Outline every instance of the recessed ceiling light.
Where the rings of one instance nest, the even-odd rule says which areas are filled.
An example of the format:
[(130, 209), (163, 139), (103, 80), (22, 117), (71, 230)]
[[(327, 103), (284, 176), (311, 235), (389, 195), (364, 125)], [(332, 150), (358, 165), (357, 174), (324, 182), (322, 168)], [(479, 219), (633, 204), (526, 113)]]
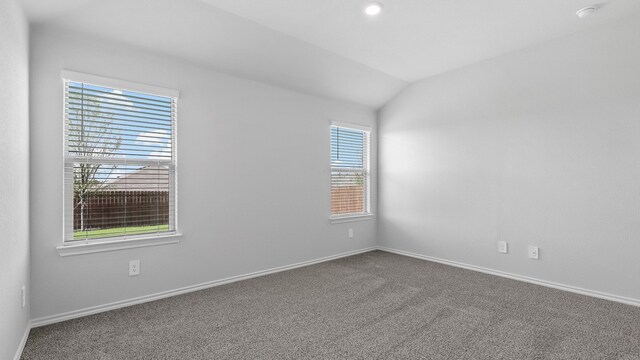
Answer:
[(590, 6), (581, 9), (576, 12), (576, 16), (581, 19), (583, 19), (589, 16), (597, 10), (597, 7), (595, 6)]
[(365, 13), (370, 16), (375, 16), (381, 13), (383, 6), (381, 3), (377, 2), (372, 2), (365, 6)]

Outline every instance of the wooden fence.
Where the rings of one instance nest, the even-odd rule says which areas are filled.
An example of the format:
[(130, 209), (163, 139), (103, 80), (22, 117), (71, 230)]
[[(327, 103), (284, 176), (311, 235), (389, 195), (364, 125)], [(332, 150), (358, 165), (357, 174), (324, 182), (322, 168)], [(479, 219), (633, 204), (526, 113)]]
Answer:
[(334, 215), (357, 213), (361, 213), (365, 211), (365, 206), (363, 193), (364, 191), (364, 186), (360, 185), (354, 186), (331, 186), (331, 193), (332, 198), (331, 207), (331, 214)]
[[(98, 191), (90, 194), (86, 200), (84, 208), (84, 230), (117, 228), (124, 227), (160, 225), (169, 223), (169, 193), (165, 191)], [(363, 198), (364, 186), (332, 186), (331, 191), (332, 200), (331, 213), (335, 215), (353, 213), (361, 213), (365, 211), (365, 204)], [(74, 230), (81, 230), (81, 212), (83, 208), (79, 203), (77, 195), (74, 199)]]
[[(103, 229), (138, 226), (146, 226), (168, 224), (169, 220), (169, 193), (165, 191), (100, 191), (92, 193), (87, 197), (84, 208), (84, 230)], [(81, 229), (81, 212), (83, 208), (79, 203), (77, 195), (74, 199), (74, 230)]]

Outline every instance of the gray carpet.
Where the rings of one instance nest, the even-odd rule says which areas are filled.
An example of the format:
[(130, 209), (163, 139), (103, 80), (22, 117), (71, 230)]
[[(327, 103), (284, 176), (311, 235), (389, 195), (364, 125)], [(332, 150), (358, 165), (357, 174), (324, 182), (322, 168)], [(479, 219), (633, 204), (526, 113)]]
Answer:
[(22, 359), (352, 359), (640, 359), (640, 308), (574, 294), (379, 251), (364, 254), (218, 287), (38, 328), (31, 330)]

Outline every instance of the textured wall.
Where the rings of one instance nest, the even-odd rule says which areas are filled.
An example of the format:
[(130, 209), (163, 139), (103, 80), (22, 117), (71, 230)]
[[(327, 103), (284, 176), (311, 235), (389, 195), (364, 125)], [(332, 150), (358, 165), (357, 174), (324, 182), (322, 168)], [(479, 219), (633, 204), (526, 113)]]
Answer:
[[(361, 106), (322, 99), (210, 71), (193, 65), (102, 41), (98, 39), (48, 28), (32, 28), (32, 168), (32, 278), (34, 298), (32, 313), (36, 319), (183, 287), (369, 247), (376, 244), (376, 220), (345, 224), (330, 224), (330, 125), (332, 120), (359, 124), (376, 128), (375, 110)], [(62, 243), (62, 83), (59, 72), (63, 69), (71, 70), (179, 90), (178, 112), (178, 205), (179, 227), (184, 236), (179, 244), (60, 258), (55, 248)], [(128, 278), (128, 260), (141, 259), (141, 276)], [(356, 238), (348, 239), (348, 227), (354, 228)]]
[[(625, 297), (640, 301), (640, 204), (640, 70), (640, 22), (633, 18), (480, 63), (415, 83), (381, 110), (379, 122), (380, 159), (379, 172), (380, 241), (384, 246)], [(527, 259), (527, 245), (540, 246), (540, 261)], [(497, 253), (497, 240), (509, 241), (510, 254), (504, 255)]]
[(29, 283), (29, 113), (28, 101), (29, 93), (28, 25), (16, 0), (0, 1), (0, 148), (2, 152), (0, 158), (0, 359), (12, 359), (15, 355), (26, 329), (29, 317), (29, 303), (21, 309), (21, 287), (25, 286), (28, 297)]

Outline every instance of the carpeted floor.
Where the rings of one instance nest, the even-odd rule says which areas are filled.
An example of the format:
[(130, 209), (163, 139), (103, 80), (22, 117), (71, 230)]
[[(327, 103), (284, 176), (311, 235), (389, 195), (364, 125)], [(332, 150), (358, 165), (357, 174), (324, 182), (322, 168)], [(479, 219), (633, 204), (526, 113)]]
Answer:
[(396, 359), (640, 359), (640, 308), (597, 299), (379, 251), (364, 254), (231, 284), (34, 329), (29, 337), (21, 359)]

